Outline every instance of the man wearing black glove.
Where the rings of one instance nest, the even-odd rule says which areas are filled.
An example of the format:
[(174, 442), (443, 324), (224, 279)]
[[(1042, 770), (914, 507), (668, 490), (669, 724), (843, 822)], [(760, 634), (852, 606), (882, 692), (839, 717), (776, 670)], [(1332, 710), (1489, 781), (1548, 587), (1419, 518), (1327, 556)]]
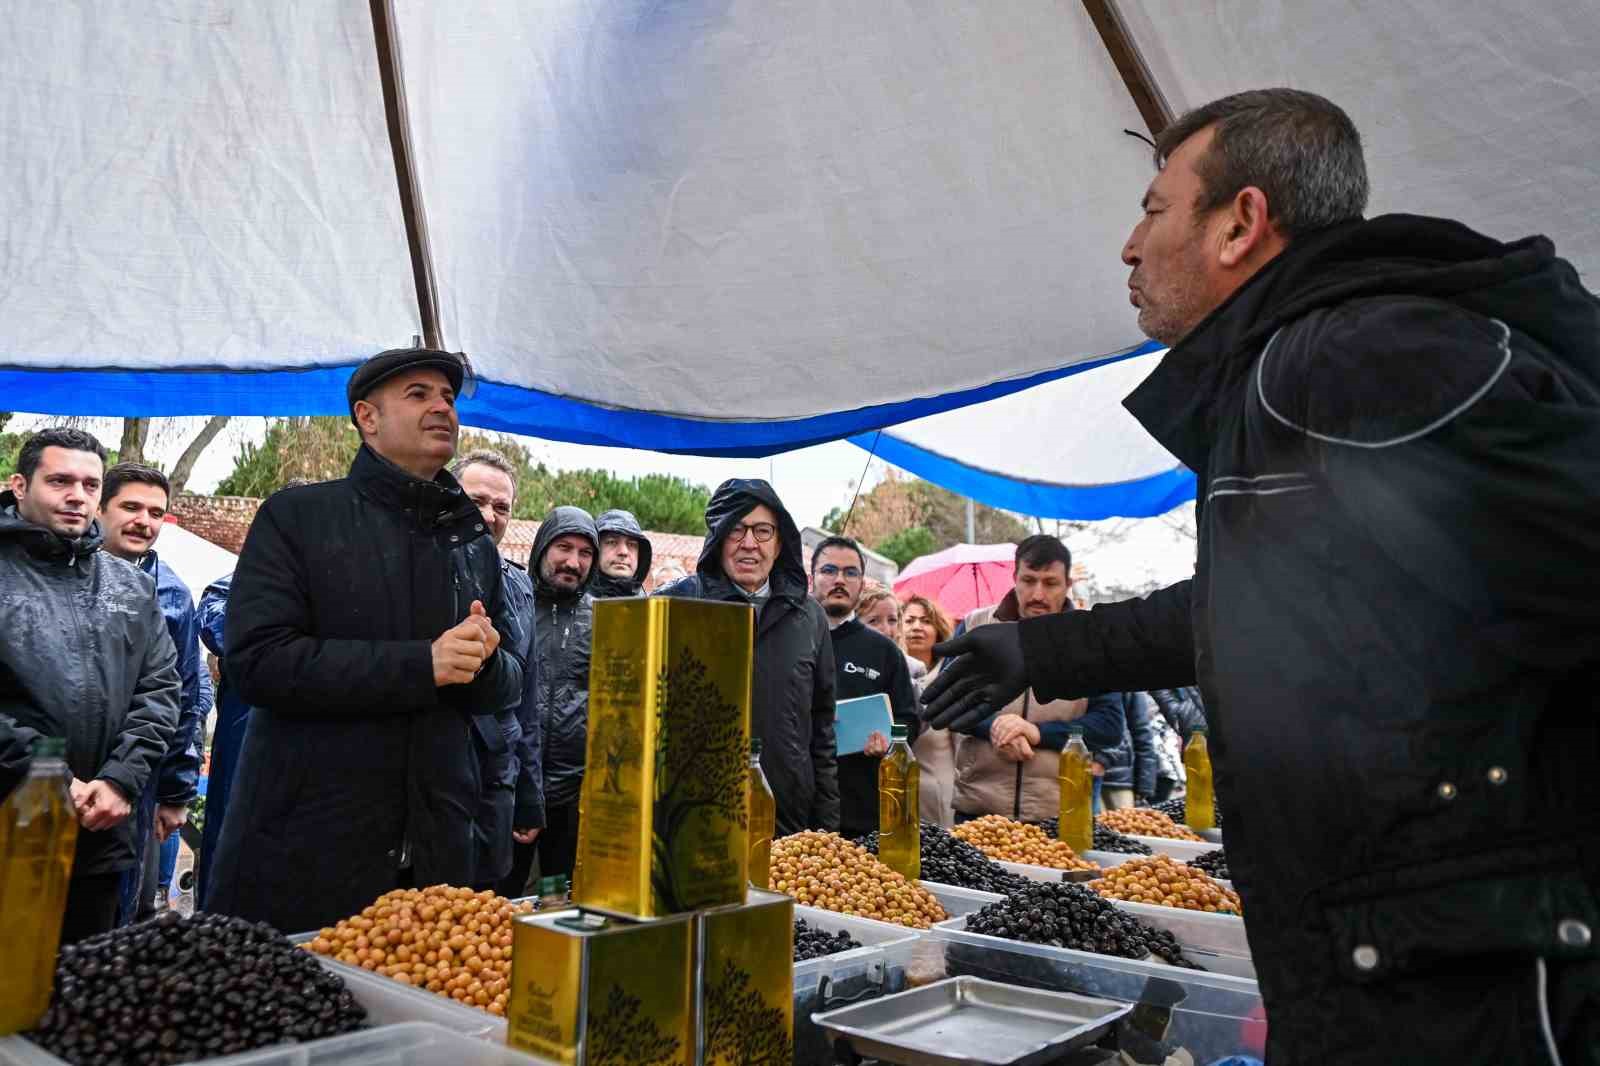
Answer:
[(1450, 221), (1397, 214), (1363, 221), (1368, 186), (1359, 135), (1342, 109), (1310, 93), (1279, 89), (1237, 94), (1190, 113), (1162, 132), (1143, 214), (1123, 251), (1142, 329), (1173, 347), (1125, 406), (1197, 476), (1200, 524), (1195, 578), (1145, 598), (975, 631), (934, 651), (958, 657), (924, 693), (930, 725), (960, 727), (1029, 686), (1046, 698), (1200, 684), (1210, 724), (1217, 797), (1230, 814), (1226, 843), (1269, 1019), (1269, 1061), (1357, 1063), (1596, 1063), (1600, 1036), (1600, 793), (1591, 784), (1599, 744), (1600, 602), (1594, 577), (1600, 526), (1600, 304), (1543, 236), (1505, 245)]

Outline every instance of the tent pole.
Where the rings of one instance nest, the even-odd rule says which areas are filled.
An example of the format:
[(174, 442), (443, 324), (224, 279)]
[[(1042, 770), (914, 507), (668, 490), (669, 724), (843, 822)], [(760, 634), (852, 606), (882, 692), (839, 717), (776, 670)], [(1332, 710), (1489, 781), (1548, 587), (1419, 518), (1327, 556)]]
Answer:
[(1157, 137), (1174, 119), (1172, 109), (1154, 79), (1123, 19), (1117, 11), (1114, 0), (1083, 0), (1083, 4), (1101, 39), (1103, 44), (1146, 124), (1152, 137)]
[(369, 0), (391, 150), (395, 167), (398, 191), (410, 254), (424, 346), (437, 349), (442, 347), (437, 294), (427, 225), (410, 142), (410, 128), (398, 40), (395, 32), (392, 0)]
[(976, 543), (975, 522), (975, 502), (969, 495), (965, 502), (966, 540), (969, 544)]

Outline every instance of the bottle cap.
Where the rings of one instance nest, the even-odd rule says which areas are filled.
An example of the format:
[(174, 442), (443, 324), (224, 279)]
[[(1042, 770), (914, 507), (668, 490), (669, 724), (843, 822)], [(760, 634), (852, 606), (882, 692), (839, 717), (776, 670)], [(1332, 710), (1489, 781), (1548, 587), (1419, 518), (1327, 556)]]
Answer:
[(893, 724), (891, 728), (891, 735), (892, 739), (906, 739), (908, 735), (908, 729), (906, 725), (902, 724)]
[(33, 741), (31, 750), (32, 758), (52, 758), (57, 759), (64, 758), (66, 750), (66, 739), (58, 737), (39, 737)]
[(1067, 723), (1068, 732), (1071, 734), (1082, 735), (1086, 729), (1080, 721), (1075, 720)]
[(1207, 735), (1208, 729), (1204, 724), (1191, 729), (1191, 737), (1198, 735), (1202, 736)]
[(761, 739), (757, 737), (753, 737), (750, 742), (750, 752), (752, 756), (760, 756), (762, 752), (762, 743)]

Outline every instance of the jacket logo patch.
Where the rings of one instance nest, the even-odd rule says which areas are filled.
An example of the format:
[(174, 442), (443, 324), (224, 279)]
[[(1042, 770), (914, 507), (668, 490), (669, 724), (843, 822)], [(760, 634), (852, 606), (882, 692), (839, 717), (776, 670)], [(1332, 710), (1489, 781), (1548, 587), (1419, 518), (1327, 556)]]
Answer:
[(868, 667), (862, 667), (852, 662), (846, 661), (843, 666), (844, 672), (848, 674), (861, 674), (866, 676), (870, 680), (876, 680), (881, 676), (881, 672), (875, 669)]

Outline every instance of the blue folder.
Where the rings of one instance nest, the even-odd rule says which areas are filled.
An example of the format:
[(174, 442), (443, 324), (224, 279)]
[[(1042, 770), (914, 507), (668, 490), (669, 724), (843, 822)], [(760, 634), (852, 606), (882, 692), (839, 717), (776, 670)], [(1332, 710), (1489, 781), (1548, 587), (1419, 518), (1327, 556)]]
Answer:
[(890, 700), (886, 694), (877, 694), (838, 701), (836, 705), (836, 717), (835, 726), (837, 755), (861, 754), (872, 731), (881, 732), (886, 740), (890, 737), (893, 723)]

